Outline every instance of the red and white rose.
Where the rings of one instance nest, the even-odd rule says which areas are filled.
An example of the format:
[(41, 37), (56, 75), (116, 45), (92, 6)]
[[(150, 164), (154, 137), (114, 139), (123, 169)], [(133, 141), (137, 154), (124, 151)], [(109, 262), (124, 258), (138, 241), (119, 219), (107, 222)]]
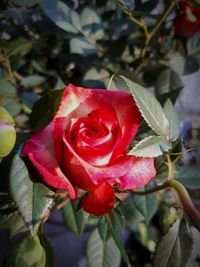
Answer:
[(28, 156), (30, 160), (40, 174), (42, 180), (48, 185), (56, 189), (67, 190), (71, 199), (76, 199), (78, 188), (89, 192), (82, 198), (82, 205), (84, 210), (95, 215), (102, 215), (110, 211), (113, 207), (115, 203), (115, 192), (112, 185), (117, 185), (120, 190), (129, 190), (144, 186), (154, 177), (156, 173), (153, 159), (147, 158), (138, 158), (127, 154), (129, 144), (131, 143), (138, 130), (141, 119), (141, 115), (133, 99), (132, 95), (124, 92), (98, 89), (92, 89), (77, 87), (70, 84), (65, 90), (58, 110), (51, 123), (42, 130), (32, 135), (31, 139), (26, 142), (22, 152), (22, 156)]

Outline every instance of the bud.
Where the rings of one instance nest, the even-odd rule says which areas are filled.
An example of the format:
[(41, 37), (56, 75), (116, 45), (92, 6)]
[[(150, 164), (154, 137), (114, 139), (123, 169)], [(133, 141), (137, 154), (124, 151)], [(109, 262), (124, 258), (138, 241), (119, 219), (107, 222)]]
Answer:
[(14, 127), (15, 123), (13, 119), (6, 109), (4, 109), (1, 105), (0, 108), (0, 158), (7, 156), (11, 151), (13, 149), (16, 139), (16, 132)]

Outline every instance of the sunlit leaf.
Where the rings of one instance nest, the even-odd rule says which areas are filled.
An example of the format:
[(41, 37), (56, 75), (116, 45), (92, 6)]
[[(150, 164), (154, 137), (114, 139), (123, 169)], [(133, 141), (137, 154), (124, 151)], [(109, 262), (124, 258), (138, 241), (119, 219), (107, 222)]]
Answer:
[(28, 228), (29, 228), (32, 233), (35, 233), (37, 230), (40, 222), (45, 214), (52, 203), (54, 193), (49, 189), (45, 186), (43, 184), (39, 183), (32, 182), (27, 169), (22, 159), (21, 159), (16, 155), (13, 160), (13, 161), (10, 173), (10, 186), (11, 194), (16, 203), (21, 215), (22, 215)]
[(70, 49), (71, 53), (79, 54), (84, 55), (84, 54), (87, 55), (96, 54), (98, 50), (97, 46), (89, 41), (83, 37), (75, 37), (70, 40)]
[(151, 158), (152, 157), (156, 157), (163, 154), (163, 153), (167, 151), (171, 148), (171, 144), (168, 142), (163, 138), (159, 136), (157, 136), (153, 135), (155, 136), (150, 136), (142, 140), (133, 147), (133, 148), (129, 153), (129, 155), (131, 155), (139, 157), (147, 157)]
[(81, 16), (81, 20), (82, 28), (84, 32), (88, 37), (89, 38), (93, 40), (98, 40), (102, 39), (104, 35), (103, 26), (100, 18), (96, 11), (88, 7), (87, 7), (82, 11)]
[(169, 122), (169, 130), (170, 132), (169, 137), (170, 141), (174, 141), (177, 140), (180, 135), (180, 122), (178, 118), (178, 116), (170, 99), (168, 99), (165, 104), (163, 108)]
[(44, 12), (49, 18), (51, 20), (59, 27), (64, 30), (71, 33), (77, 33), (81, 31), (81, 25), (79, 16), (77, 12), (67, 6), (64, 2), (55, 0), (47, 1), (49, 0), (41, 0), (41, 6)]
[(165, 114), (160, 104), (156, 98), (153, 95), (140, 85), (135, 83), (132, 81), (128, 79), (123, 76), (119, 76), (126, 82), (126, 84), (130, 90), (139, 109), (143, 117), (147, 123), (157, 134), (166, 138), (169, 136), (169, 123)]

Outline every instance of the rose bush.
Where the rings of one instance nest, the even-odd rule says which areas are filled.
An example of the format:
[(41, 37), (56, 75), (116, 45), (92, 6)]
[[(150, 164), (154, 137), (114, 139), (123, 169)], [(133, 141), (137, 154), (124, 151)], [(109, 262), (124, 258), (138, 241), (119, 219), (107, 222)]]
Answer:
[(149, 158), (137, 158), (127, 154), (128, 147), (136, 134), (141, 120), (141, 115), (133, 99), (132, 95), (124, 92), (98, 89), (92, 89), (77, 87), (70, 84), (65, 90), (58, 110), (51, 123), (42, 130), (32, 135), (31, 139), (26, 142), (21, 153), (23, 157), (27, 156), (38, 171), (44, 182), (55, 189), (67, 190), (70, 198), (74, 200), (77, 196), (77, 191), (80, 189), (87, 191), (82, 200), (82, 205), (85, 211), (97, 216), (109, 212), (113, 207), (115, 203), (115, 193), (112, 185), (117, 185), (121, 191), (145, 186), (155, 175), (154, 160)]

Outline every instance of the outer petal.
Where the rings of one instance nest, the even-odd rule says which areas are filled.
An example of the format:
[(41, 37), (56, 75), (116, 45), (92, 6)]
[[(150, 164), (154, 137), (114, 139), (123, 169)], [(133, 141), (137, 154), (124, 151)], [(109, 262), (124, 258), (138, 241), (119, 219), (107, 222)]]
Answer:
[(22, 157), (28, 156), (33, 164), (39, 172), (46, 183), (51, 186), (57, 189), (68, 190), (69, 196), (73, 199), (75, 199), (76, 195), (75, 191), (73, 187), (67, 178), (63, 173), (60, 168), (56, 159), (54, 148), (52, 140), (52, 132), (51, 125), (48, 126), (41, 131), (32, 135), (32, 138), (28, 141), (25, 144), (22, 151)]
[(64, 92), (59, 108), (55, 116), (55, 118), (60, 117), (65, 117), (67, 116), (77, 108), (81, 103), (85, 102), (86, 99), (90, 97), (91, 93), (92, 95), (91, 89), (81, 88), (83, 87), (77, 87), (71, 84), (69, 84)]
[(107, 213), (113, 208), (115, 201), (115, 196), (113, 188), (107, 183), (105, 182), (103, 182), (96, 190), (90, 193), (88, 194), (90, 195), (85, 196), (82, 201), (82, 205), (84, 210), (89, 213), (98, 216), (103, 215)]
[(142, 187), (148, 183), (151, 179), (155, 177), (156, 173), (156, 171), (154, 165), (154, 160), (149, 158), (141, 158), (131, 157), (132, 159), (132, 166), (127, 174), (121, 177), (120, 176), (120, 180), (118, 184), (120, 189), (122, 190), (129, 189), (133, 189), (137, 188)]

